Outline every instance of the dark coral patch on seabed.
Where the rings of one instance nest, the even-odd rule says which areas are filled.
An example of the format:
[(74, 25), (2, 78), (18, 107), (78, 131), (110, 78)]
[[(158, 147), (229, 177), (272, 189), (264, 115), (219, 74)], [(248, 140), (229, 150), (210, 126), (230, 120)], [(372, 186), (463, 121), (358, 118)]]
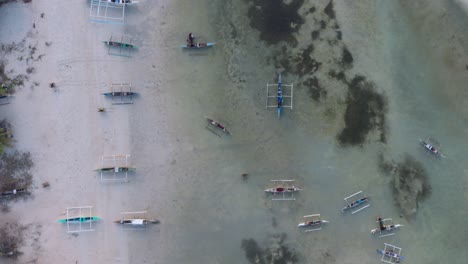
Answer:
[(385, 129), (385, 116), (387, 109), (387, 101), (385, 97), (376, 92), (372, 83), (367, 81), (364, 76), (355, 76), (348, 85), (348, 93), (346, 101), (347, 105), (344, 118), (345, 126), (343, 130), (338, 134), (337, 138), (340, 144), (344, 146), (355, 145), (362, 145), (365, 141), (368, 134), (375, 129), (380, 131), (380, 141), (384, 143), (386, 142)]
[(345, 47), (343, 47), (342, 59), (341, 60), (341, 65), (346, 68), (351, 68), (354, 60), (352, 55), (350, 51)]
[(244, 251), (247, 259), (249, 263), (256, 264), (291, 264), (298, 263), (299, 259), (294, 249), (289, 249), (285, 244), (286, 234), (278, 234), (270, 237), (269, 241), (270, 245), (263, 249), (254, 239), (244, 239), (241, 243), (241, 247)]
[(299, 74), (297, 75), (303, 76), (307, 74), (312, 74), (316, 72), (319, 68), (321, 64), (321, 63), (317, 61), (312, 57), (312, 53), (314, 49), (314, 44), (310, 44), (305, 50), (303, 50), (302, 54), (297, 57), (296, 58), (296, 69), (294, 73)]
[(395, 204), (406, 217), (410, 217), (416, 214), (419, 203), (430, 195), (432, 189), (430, 185), (428, 176), (422, 164), (406, 153), (403, 160), (399, 162), (391, 161), (392, 162), (385, 161), (383, 155), (379, 155), (379, 168), (386, 174), (392, 176), (391, 185)]
[(325, 15), (326, 13), (330, 19), (335, 19), (336, 16), (335, 13), (333, 5), (333, 1), (331, 0), (327, 6), (325, 7), (324, 11)]
[(309, 93), (312, 99), (316, 101), (319, 101), (321, 97), (322, 98), (327, 96), (327, 92), (324, 88), (320, 86), (318, 78), (314, 76), (315, 77), (312, 77), (303, 82), (303, 85), (309, 89)]
[(260, 38), (270, 44), (275, 44), (281, 41), (294, 42), (295, 39), (292, 34), (298, 31), (300, 25), (304, 24), (304, 19), (298, 14), (298, 10), (303, 4), (304, 0), (292, 0), (290, 4), (285, 4), (283, 0), (251, 0), (252, 5), (247, 13), (250, 20), (250, 26), (260, 31)]

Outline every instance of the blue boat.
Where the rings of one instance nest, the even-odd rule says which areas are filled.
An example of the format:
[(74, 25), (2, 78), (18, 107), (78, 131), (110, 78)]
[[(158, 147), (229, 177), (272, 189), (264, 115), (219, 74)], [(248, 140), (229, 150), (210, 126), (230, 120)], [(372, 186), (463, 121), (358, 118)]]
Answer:
[[(387, 251), (379, 249), (377, 249), (377, 252), (385, 256), (392, 257), (390, 258), (395, 258), (396, 260), (395, 264), (396, 263), (400, 263), (399, 262), (404, 259), (404, 257), (392, 251)], [(392, 261), (391, 263), (393, 263)]]
[(283, 103), (282, 83), (282, 81), (281, 75), (279, 72), (278, 83), (277, 101), (277, 114), (279, 119), (281, 115), (281, 110)]

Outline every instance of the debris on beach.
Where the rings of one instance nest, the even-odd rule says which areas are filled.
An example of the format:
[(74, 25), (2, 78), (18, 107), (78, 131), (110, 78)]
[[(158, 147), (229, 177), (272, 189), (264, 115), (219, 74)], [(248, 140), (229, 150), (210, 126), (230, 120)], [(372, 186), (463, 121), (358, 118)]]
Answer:
[(27, 191), (31, 188), (32, 182), (32, 176), (29, 170), (33, 167), (33, 163), (29, 152), (23, 152), (15, 151), (12, 153), (5, 153), (0, 156), (0, 193), (10, 194), (10, 193), (15, 195), (2, 195), (1, 200), (4, 210), (8, 210), (7, 203), (12, 200), (22, 198), (24, 199), (28, 197), (29, 192)]
[(15, 257), (23, 253), (19, 251), (19, 246), (21, 245), (23, 238), (23, 234), (24, 228), (16, 223), (10, 223), (6, 222), (0, 226), (0, 257)]
[(12, 125), (5, 120), (1, 120), (3, 121), (0, 121), (0, 154), (2, 154), (4, 150), (5, 147), (7, 147), (11, 146), (13, 136), (11, 126)]
[(253, 239), (244, 239), (241, 243), (241, 247), (244, 251), (247, 259), (249, 263), (256, 264), (279, 263), (288, 263), (293, 264), (299, 262), (299, 257), (295, 250), (290, 248), (285, 245), (286, 234), (279, 234), (271, 235), (268, 239), (268, 244), (266, 247), (262, 247)]
[(0, 82), (2, 89), (0, 89), (0, 95), (11, 95), (15, 93), (17, 87), (20, 87), (24, 85), (24, 82), (28, 80), (28, 76), (21, 74), (17, 75), (16, 76), (12, 70), (8, 71), (6, 71), (5, 64), (5, 62), (0, 62)]
[(400, 210), (403, 215), (408, 218), (416, 214), (418, 208), (418, 204), (430, 195), (431, 191), (431, 188), (427, 174), (421, 163), (408, 154), (406, 154), (401, 162), (390, 161), (386, 161), (382, 154), (379, 157), (379, 167), (384, 173), (392, 177), (391, 180), (391, 185), (395, 204)]

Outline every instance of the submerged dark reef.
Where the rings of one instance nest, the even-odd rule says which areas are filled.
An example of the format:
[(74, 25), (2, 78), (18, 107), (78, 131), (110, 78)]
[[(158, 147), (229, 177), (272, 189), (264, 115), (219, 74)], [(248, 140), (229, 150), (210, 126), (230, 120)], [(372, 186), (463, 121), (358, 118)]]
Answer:
[(385, 114), (387, 111), (387, 103), (386, 98), (376, 92), (373, 83), (367, 81), (364, 76), (355, 76), (350, 82), (346, 82), (348, 87), (348, 92), (346, 100), (346, 107), (344, 119), (345, 123), (345, 127), (337, 136), (339, 143), (344, 146), (353, 145), (360, 145), (364, 143), (369, 133), (373, 130), (379, 131), (379, 141), (385, 143), (386, 141), (386, 132)]
[(257, 264), (291, 264), (298, 263), (299, 258), (296, 252), (292, 249), (288, 248), (285, 244), (286, 234), (276, 234), (278, 235), (273, 235), (268, 239), (270, 244), (265, 247), (267, 248), (263, 248), (253, 239), (244, 239), (241, 243), (241, 247), (244, 251), (247, 259), (250, 263)]
[[(321, 10), (314, 6), (309, 8), (304, 17), (311, 22), (312, 30), (310, 34), (310, 43), (303, 48), (299, 49), (283, 44), (274, 55), (272, 59), (276, 67), (285, 69), (286, 73), (294, 74), (300, 78), (301, 84), (298, 89), (307, 89), (311, 99), (317, 102), (326, 102), (327, 96), (331, 94), (329, 90), (334, 89), (340, 93), (346, 93), (346, 109), (344, 115), (345, 127), (337, 135), (338, 142), (343, 146), (363, 145), (374, 130), (378, 135), (377, 141), (386, 142), (386, 124), (387, 100), (385, 96), (377, 92), (375, 85), (364, 76), (349, 77), (348, 71), (353, 68), (354, 58), (351, 52), (342, 41), (342, 35), (333, 6), (332, 0)], [(254, 25), (259, 19), (264, 22), (265, 18), (259, 18), (253, 19), (252, 13), (255, 8), (256, 15), (268, 13), (270, 15), (281, 13), (294, 13), (295, 17), (302, 1), (293, 1), (288, 5), (269, 0), (267, 5), (264, 1), (253, 1), (257, 3), (264, 3), (260, 7), (252, 6), (250, 10), (251, 25), (261, 31), (264, 41), (266, 35), (276, 35), (275, 25), (267, 30)], [(295, 36), (295, 30), (288, 27), (288, 36), (280, 38), (281, 33), (275, 41), (268, 40), (269, 43), (275, 43), (281, 40), (291, 41), (288, 39)], [(326, 87), (324, 83), (334, 83), (330, 80), (338, 80), (334, 87)], [(304, 21), (293, 17), (292, 21)], [(281, 19), (274, 23), (286, 23)], [(271, 9), (278, 9), (274, 13)], [(323, 53), (329, 55), (324, 57)]]
[(417, 161), (410, 155), (406, 154), (401, 162), (389, 161), (385, 161), (383, 155), (379, 155), (379, 167), (384, 173), (392, 177), (391, 183), (395, 205), (399, 208), (402, 214), (406, 217), (412, 216), (417, 212), (418, 204), (430, 195), (431, 191), (431, 188), (427, 174), (421, 163)]
[(298, 14), (298, 10), (303, 4), (304, 0), (292, 0), (287, 4), (282, 0), (250, 0), (251, 6), (248, 12), (248, 16), (250, 20), (250, 26), (260, 31), (260, 39), (269, 44), (275, 44), (281, 41), (286, 41), (290, 43), (296, 41), (293, 35), (304, 22), (303, 18)]

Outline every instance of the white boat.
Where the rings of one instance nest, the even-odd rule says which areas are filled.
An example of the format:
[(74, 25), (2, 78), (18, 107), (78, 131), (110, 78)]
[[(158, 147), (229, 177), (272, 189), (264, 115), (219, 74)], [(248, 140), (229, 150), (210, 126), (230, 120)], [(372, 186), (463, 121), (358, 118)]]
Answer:
[(330, 223), (329, 222), (329, 221), (321, 219), (321, 215), (319, 214), (315, 214), (311, 215), (308, 215), (304, 216), (304, 222), (298, 224), (298, 227), (304, 229), (304, 232), (309, 232), (318, 231), (322, 229), (322, 224)]
[(320, 220), (316, 221), (309, 221), (298, 224), (298, 227), (307, 227), (329, 223), (329, 221), (325, 220)]
[(294, 186), (294, 184), (293, 184), (295, 180), (291, 180), (285, 179), (287, 180), (271, 180), (271, 181), (274, 185), (274, 187), (263, 190), (267, 193), (272, 194), (276, 197), (271, 199), (273, 200), (295, 200), (294, 195), (296, 193), (303, 190), (299, 188)]
[[(391, 218), (383, 219), (380, 217), (378, 217), (376, 222), (378, 223), (379, 227), (371, 230), (371, 234), (375, 234), (379, 232), (379, 233), (386, 232), (390, 232), (403, 226), (405, 225), (397, 224), (393, 224)], [(392, 235), (394, 234), (390, 234), (388, 235)], [(388, 223), (390, 224), (385, 224)]]
[(157, 224), (161, 221), (158, 220), (142, 219), (121, 219), (123, 220), (118, 220), (113, 222), (116, 223), (126, 225), (131, 225), (138, 226), (150, 224)]
[(147, 211), (140, 211), (136, 212), (122, 212), (121, 214), (122, 218), (119, 220), (114, 221), (114, 222), (123, 226), (123, 230), (145, 230), (146, 227), (151, 224), (158, 224), (161, 222), (158, 220), (149, 218), (147, 215)]
[(440, 151), (440, 147), (435, 147), (433, 143), (432, 144), (429, 137), (427, 140), (419, 139), (419, 141), (424, 147), (427, 150), (431, 153), (438, 157), (440, 157), (445, 158), (445, 157)]
[(129, 0), (105, 0), (102, 2), (106, 2), (114, 4), (123, 5), (134, 5), (139, 3), (139, 1)]
[(266, 189), (265, 192), (273, 194), (288, 193), (292, 193), (297, 192), (301, 190), (303, 190), (302, 189), (292, 186), (290, 187), (277, 187)]

